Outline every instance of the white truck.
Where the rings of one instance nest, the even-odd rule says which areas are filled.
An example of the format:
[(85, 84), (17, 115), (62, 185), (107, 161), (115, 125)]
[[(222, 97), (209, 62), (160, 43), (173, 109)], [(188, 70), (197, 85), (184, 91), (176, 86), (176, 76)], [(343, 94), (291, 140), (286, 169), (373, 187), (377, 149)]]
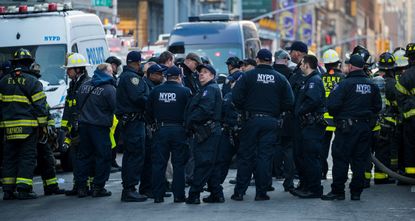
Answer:
[(0, 64), (11, 59), (13, 53), (20, 48), (24, 48), (30, 51), (34, 58), (36, 63), (40, 64), (42, 77), (41, 78), (47, 98), (48, 103), (51, 108), (51, 113), (56, 123), (56, 127), (60, 127), (61, 120), (65, 103), (66, 91), (69, 84), (69, 80), (66, 75), (65, 70), (60, 67), (64, 66), (66, 54), (70, 52), (77, 52), (83, 54), (92, 66), (88, 68), (88, 72), (91, 76), (96, 65), (103, 63), (109, 55), (108, 45), (106, 40), (103, 26), (99, 18), (94, 14), (90, 14), (79, 11), (72, 10), (70, 4), (47, 3), (34, 5), (2, 6), (0, 2)]

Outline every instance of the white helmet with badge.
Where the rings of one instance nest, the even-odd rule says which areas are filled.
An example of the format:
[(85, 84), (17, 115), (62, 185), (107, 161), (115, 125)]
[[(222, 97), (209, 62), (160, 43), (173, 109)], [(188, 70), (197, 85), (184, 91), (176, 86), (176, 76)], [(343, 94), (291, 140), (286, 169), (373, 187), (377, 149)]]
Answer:
[(328, 64), (335, 63), (340, 61), (338, 53), (334, 50), (332, 49), (330, 49), (324, 52), (322, 57), (323, 61), (324, 64)]
[(79, 53), (72, 53), (67, 56), (66, 65), (65, 65), (62, 67), (66, 69), (70, 68), (81, 67), (86, 67), (91, 66), (83, 55)]

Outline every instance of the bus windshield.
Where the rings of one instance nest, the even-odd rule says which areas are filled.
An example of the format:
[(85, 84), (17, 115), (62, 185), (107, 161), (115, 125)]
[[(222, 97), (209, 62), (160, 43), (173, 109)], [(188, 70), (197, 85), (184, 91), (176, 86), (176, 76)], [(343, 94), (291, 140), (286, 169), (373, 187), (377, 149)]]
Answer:
[(26, 46), (10, 47), (6, 47), (0, 48), (0, 62), (2, 63), (8, 60), (12, 59), (12, 54), (20, 48), (24, 48), (30, 51), (35, 60), (40, 66), (41, 72), (41, 80), (46, 81), (50, 85), (58, 85), (65, 81), (65, 70), (60, 67), (64, 64), (66, 52), (66, 45), (40, 45), (38, 46)]
[(208, 58), (211, 62), (214, 68), (216, 69), (217, 73), (228, 74), (227, 66), (225, 63), (227, 59), (232, 56), (236, 56), (242, 60), (242, 49), (240, 45), (224, 44), (216, 44), (214, 45), (185, 45), (185, 53), (194, 52), (200, 56), (204, 56)]

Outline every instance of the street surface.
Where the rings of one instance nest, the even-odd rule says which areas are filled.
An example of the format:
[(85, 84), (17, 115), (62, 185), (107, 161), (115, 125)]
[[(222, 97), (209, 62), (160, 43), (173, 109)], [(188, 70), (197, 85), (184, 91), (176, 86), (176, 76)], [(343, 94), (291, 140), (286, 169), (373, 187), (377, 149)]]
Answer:
[[(224, 184), (226, 202), (222, 204), (213, 204), (187, 205), (183, 203), (178, 204), (174, 203), (172, 197), (166, 198), (163, 204), (154, 204), (152, 198), (142, 203), (121, 203), (120, 198), (122, 190), (120, 172), (112, 173), (106, 187), (113, 193), (112, 197), (98, 198), (87, 197), (82, 199), (60, 195), (47, 197), (43, 196), (42, 182), (39, 176), (34, 179), (34, 189), (39, 196), (37, 200), (21, 201), (0, 201), (1, 221), (22, 221), (26, 220), (35, 221), (59, 221), (74, 220), (79, 221), (130, 220), (138, 220), (142, 221), (151, 220), (185, 221), (212, 220), (242, 221), (247, 220), (372, 220), (378, 221), (383, 220), (398, 220), (402, 221), (415, 220), (415, 188), (409, 186), (381, 185), (373, 186), (363, 192), (361, 202), (350, 201), (350, 196), (347, 192), (345, 201), (323, 201), (319, 199), (299, 199), (283, 191), (282, 181), (274, 179), (273, 185), (277, 190), (267, 193), (271, 196), (271, 201), (255, 202), (255, 187), (249, 187), (243, 202), (237, 202), (229, 199), (233, 192), (233, 186), (227, 181), (236, 177), (236, 170), (231, 170)], [(72, 187), (72, 173), (59, 173), (60, 182), (65, 181), (59, 185), (67, 190)], [(330, 190), (331, 179), (322, 182), (326, 193)], [(202, 196), (208, 195), (205, 191)]]

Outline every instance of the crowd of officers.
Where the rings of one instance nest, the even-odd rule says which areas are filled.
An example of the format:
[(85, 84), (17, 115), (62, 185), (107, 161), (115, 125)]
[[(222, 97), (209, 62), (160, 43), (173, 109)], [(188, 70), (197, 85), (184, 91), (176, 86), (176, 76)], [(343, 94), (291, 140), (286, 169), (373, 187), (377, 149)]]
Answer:
[[(273, 55), (268, 49), (260, 49), (255, 59), (241, 60), (237, 57), (229, 57), (226, 62), (229, 73), (221, 89), (216, 80), (218, 76), (212, 64), (191, 52), (182, 60), (167, 51), (142, 66), (141, 54), (133, 50), (128, 54), (123, 69), (119, 58), (109, 57), (105, 63), (98, 65), (91, 78), (87, 72), (88, 62), (82, 54), (72, 53), (67, 56), (65, 68), (70, 81), (62, 122), (63, 146), (70, 146), (73, 153), (74, 184), (72, 190), (64, 191), (58, 187), (53, 156), (49, 140), (57, 136), (41, 82), (39, 68), (28, 50), (21, 49), (14, 53), (11, 63), (3, 66), (0, 83), (1, 125), (4, 135), (2, 181), (5, 200), (37, 198), (32, 189), (33, 174), (37, 164), (44, 183), (45, 195), (60, 194), (99, 197), (110, 196), (111, 192), (105, 189), (114, 160), (113, 147), (122, 145), (123, 153), (121, 175), (123, 188), (120, 201), (129, 202), (141, 202), (153, 197), (155, 203), (161, 203), (173, 193), (174, 203), (200, 204), (200, 192), (211, 192), (202, 202), (209, 203), (221, 203), (225, 201), (222, 186), (232, 162), (236, 157), (237, 173), (232, 200), (242, 201), (252, 178), (256, 189), (255, 201), (269, 200), (268, 191), (272, 191), (273, 168), (282, 168), (284, 176), (284, 190), (300, 198), (320, 198), (324, 200), (344, 200), (349, 165), (353, 173), (350, 188), (351, 200), (359, 200), (363, 189), (369, 185), (372, 167), (370, 157), (373, 152), (384, 165), (408, 177), (415, 177), (415, 143), (411, 136), (415, 130), (415, 44), (381, 54), (376, 65), (378, 72), (372, 74), (373, 58), (364, 46), (356, 46), (343, 66), (335, 50), (327, 50), (322, 57), (323, 67), (314, 55), (309, 54), (306, 43), (296, 41), (286, 50), (279, 50)], [(327, 178), (328, 167), (327, 158), (331, 146), (333, 161), (331, 191), (324, 195), (321, 180)], [(375, 185), (394, 182), (387, 174), (375, 168)], [(171, 187), (166, 176), (166, 169), (170, 163), (173, 170)], [(294, 186), (294, 176), (299, 178), (298, 186)], [(186, 184), (190, 186), (187, 197), (185, 191)]]

